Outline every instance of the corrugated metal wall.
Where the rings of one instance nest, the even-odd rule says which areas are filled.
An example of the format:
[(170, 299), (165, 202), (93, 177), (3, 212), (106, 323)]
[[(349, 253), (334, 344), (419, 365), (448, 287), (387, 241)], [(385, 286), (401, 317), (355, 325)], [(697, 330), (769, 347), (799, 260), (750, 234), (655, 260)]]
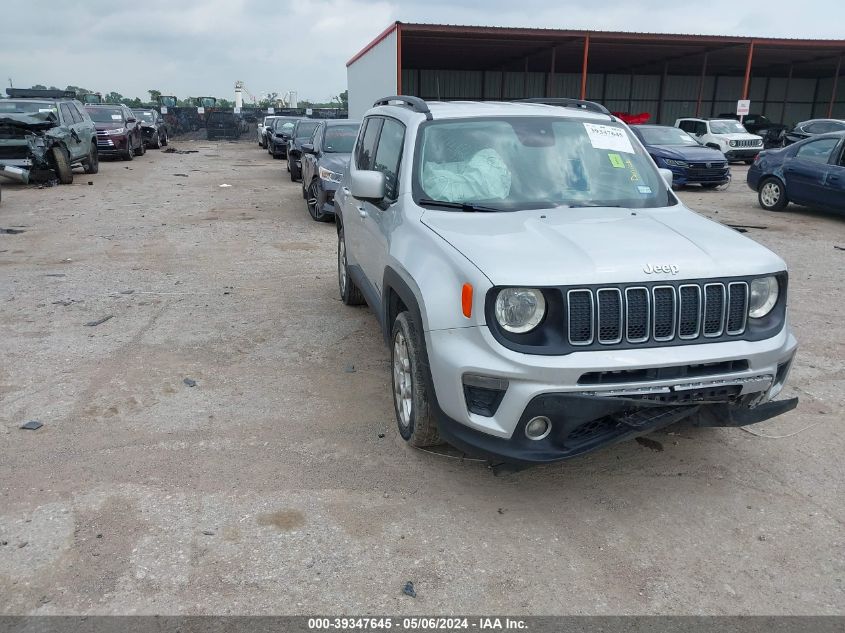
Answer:
[[(430, 70), (402, 69), (403, 92), (428, 99), (505, 100), (546, 96), (547, 72), (521, 72)], [(753, 77), (749, 87), (752, 113), (763, 113), (773, 120), (791, 124), (814, 117), (827, 117), (833, 78), (818, 79), (792, 78), (786, 103), (787, 78)], [(658, 114), (662, 79), (661, 75), (588, 74), (586, 98), (604, 103), (611, 111), (650, 112), (654, 122)], [(671, 124), (679, 117), (695, 116), (699, 90), (699, 75), (670, 75), (663, 86), (663, 104), (660, 110), (660, 123)], [(735, 112), (737, 99), (741, 98), (743, 77), (705, 76), (703, 84), (700, 116), (710, 117)], [(552, 96), (579, 97), (581, 76), (577, 73), (558, 73), (551, 78)], [(833, 116), (845, 119), (845, 76), (839, 80)]]

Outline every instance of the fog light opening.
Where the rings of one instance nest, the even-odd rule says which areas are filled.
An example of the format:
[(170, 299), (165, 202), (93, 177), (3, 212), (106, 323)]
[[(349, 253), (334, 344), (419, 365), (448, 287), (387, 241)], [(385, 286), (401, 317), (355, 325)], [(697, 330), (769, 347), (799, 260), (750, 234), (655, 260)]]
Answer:
[(528, 438), (535, 441), (541, 440), (547, 437), (551, 431), (552, 426), (550, 420), (544, 416), (537, 416), (528, 421), (525, 427), (525, 433)]

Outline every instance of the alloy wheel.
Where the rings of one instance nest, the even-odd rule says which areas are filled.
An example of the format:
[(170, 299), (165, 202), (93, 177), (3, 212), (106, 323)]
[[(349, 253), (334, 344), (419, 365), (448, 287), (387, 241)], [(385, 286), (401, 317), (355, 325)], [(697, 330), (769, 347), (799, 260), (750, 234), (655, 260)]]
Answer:
[(345, 242), (342, 232), (339, 237), (338, 246), (338, 277), (341, 296), (346, 295), (347, 277)]
[(765, 206), (770, 207), (777, 205), (781, 196), (781, 190), (779, 184), (772, 182), (770, 182), (765, 184), (761, 190), (760, 195), (761, 200)]
[(407, 342), (402, 332), (398, 332), (394, 340), (393, 359), (393, 383), (395, 404), (400, 424), (405, 428), (409, 427), (411, 423), (413, 384), (410, 361)]

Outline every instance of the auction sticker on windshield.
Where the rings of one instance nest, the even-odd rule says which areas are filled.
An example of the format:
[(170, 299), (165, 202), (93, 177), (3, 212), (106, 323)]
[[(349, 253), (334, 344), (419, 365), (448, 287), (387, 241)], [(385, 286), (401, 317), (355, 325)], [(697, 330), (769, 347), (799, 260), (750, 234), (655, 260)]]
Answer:
[(635, 153), (629, 138), (623, 129), (618, 127), (598, 124), (583, 123), (591, 143), (594, 148), (607, 150), (618, 151), (631, 154)]

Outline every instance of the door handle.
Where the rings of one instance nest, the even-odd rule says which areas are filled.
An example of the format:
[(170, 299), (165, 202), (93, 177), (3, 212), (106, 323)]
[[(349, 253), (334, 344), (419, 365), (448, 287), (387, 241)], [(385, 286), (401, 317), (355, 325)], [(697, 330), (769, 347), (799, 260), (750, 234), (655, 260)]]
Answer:
[(361, 206), (360, 205), (357, 209), (358, 213), (361, 218), (365, 218), (369, 215), (365, 208)]

